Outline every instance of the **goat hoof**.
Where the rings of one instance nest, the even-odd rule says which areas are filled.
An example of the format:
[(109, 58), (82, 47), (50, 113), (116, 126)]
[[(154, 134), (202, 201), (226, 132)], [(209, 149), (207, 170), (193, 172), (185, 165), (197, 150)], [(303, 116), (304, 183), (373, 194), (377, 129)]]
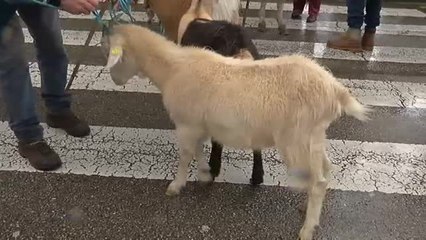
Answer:
[(198, 180), (201, 182), (211, 182), (213, 181), (213, 177), (212, 176), (208, 170), (201, 170), (200, 172), (199, 170), (198, 176)]
[(278, 27), (278, 31), (280, 35), (288, 35), (288, 33), (285, 25), (281, 25)]
[(259, 178), (254, 177), (250, 179), (251, 186), (252, 185), (259, 185), (263, 183), (263, 177)]
[(172, 181), (169, 185), (166, 192), (166, 195), (170, 196), (174, 196), (179, 194), (182, 187), (183, 187), (182, 185), (177, 183), (176, 181)]
[(264, 22), (259, 22), (258, 27), (258, 31), (263, 32), (267, 31), (266, 30), (266, 23)]
[(304, 227), (303, 226), (299, 234), (299, 239), (302, 240), (312, 240), (313, 236), (313, 234), (312, 230), (309, 230)]

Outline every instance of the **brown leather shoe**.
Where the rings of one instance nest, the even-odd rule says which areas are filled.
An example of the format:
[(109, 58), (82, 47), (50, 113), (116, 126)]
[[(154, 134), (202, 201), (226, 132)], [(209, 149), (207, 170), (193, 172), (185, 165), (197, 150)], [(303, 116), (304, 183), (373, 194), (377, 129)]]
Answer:
[(46, 117), (46, 121), (47, 125), (53, 128), (58, 128), (62, 129), (68, 133), (70, 135), (76, 137), (84, 137), (90, 134), (90, 129), (89, 125), (85, 122), (79, 119), (75, 116), (73, 112), (70, 111), (66, 111), (68, 112), (58, 114), (48, 113)]
[(360, 30), (358, 29), (348, 29), (347, 31), (342, 34), (338, 37), (327, 42), (327, 47), (335, 49), (344, 50), (354, 52), (362, 52), (363, 50), (361, 44)]
[(52, 149), (49, 146), (44, 140), (40, 140), (42, 141), (38, 141), (30, 143), (18, 142), (18, 152), (20, 155), (28, 160), (31, 166), (38, 170), (47, 171), (55, 170), (59, 168), (62, 164), (61, 160), (57, 153)]
[(374, 44), (375, 32), (367, 31), (365, 31), (363, 36), (362, 39), (362, 48), (367, 51), (372, 51), (374, 47)]

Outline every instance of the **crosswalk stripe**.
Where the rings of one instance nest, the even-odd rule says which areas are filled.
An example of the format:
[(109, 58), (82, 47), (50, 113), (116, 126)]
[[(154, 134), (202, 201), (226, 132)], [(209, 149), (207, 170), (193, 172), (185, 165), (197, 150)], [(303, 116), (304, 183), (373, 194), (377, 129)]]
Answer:
[[(92, 126), (92, 136), (84, 139), (78, 139), (59, 134), (59, 131), (46, 128), (46, 136), (62, 157), (64, 164), (62, 168), (55, 172), (62, 173), (156, 179), (172, 179), (176, 171), (177, 161), (177, 151), (176, 140), (173, 130), (140, 129)], [(333, 165), (332, 181), (329, 188), (335, 189), (357, 191), (378, 191), (388, 193), (394, 193), (418, 195), (426, 195), (426, 187), (421, 182), (426, 171), (423, 155), (426, 151), (426, 145), (417, 145), (386, 143), (374, 143), (354, 141), (345, 141), (329, 140), (328, 153)], [(251, 175), (252, 161), (252, 152), (247, 150), (238, 150), (225, 147), (223, 155), (223, 166), (218, 181), (242, 184), (248, 184)], [(14, 138), (6, 123), (2, 122), (0, 126), (0, 133), (4, 136), (1, 141), (3, 146), (0, 150), (0, 170), (34, 172), (35, 170), (24, 160), (17, 155)], [(288, 186), (286, 171), (280, 160), (278, 152), (274, 149), (264, 149), (265, 185), (278, 186)], [(194, 173), (195, 163), (191, 164), (190, 181), (195, 179)]]
[[(254, 42), (259, 51), (260, 54), (276, 56), (284, 54), (290, 54), (298, 52), (310, 56), (317, 58), (339, 59), (352, 60), (357, 60), (373, 62), (386, 62), (409, 63), (426, 63), (426, 49), (424, 48), (396, 47), (376, 46), (372, 52), (354, 53), (327, 48), (325, 43), (302, 42), (271, 40), (261, 40), (255, 39)], [(89, 31), (62, 30), (64, 44), (68, 45), (83, 46), (85, 43), (89, 35)], [(94, 34), (88, 46), (99, 46), (101, 39), (102, 33), (98, 31), (94, 33)], [(33, 40), (28, 31), (28, 29), (24, 28), (25, 43), (32, 43)]]
[[(385, 62), (408, 63), (426, 63), (426, 48), (397, 47), (375, 46), (372, 52), (354, 53), (328, 48), (327, 48), (326, 43), (300, 42), (292, 41), (268, 40), (264, 40), (254, 39), (253, 41), (261, 55), (276, 56), (286, 54), (300, 53), (317, 58), (339, 59), (346, 60), (357, 60), (373, 62)], [(91, 46), (99, 45), (101, 38), (101, 32), (95, 32), (90, 43)]]
[[(377, 106), (396, 107), (419, 108), (426, 108), (426, 83), (392, 82), (374, 81), (370, 80), (344, 79), (338, 78), (344, 85), (348, 87), (361, 102), (365, 104)], [(112, 91), (131, 92), (156, 93), (160, 93), (158, 89), (150, 82), (148, 78), (143, 78), (135, 77), (130, 80), (129, 83), (123, 86), (116, 86), (111, 79), (108, 71), (104, 70), (103, 66), (95, 66), (81, 65), (75, 80), (73, 82), (72, 89), (87, 90)], [(37, 63), (30, 63), (30, 70), (33, 81), (35, 87), (41, 87), (41, 83), (40, 74)], [(72, 64), (68, 67), (70, 74), (75, 65)]]
[[(426, 17), (426, 14), (416, 9), (396, 8), (383, 8), (380, 14), (381, 16), (400, 17), (413, 17), (422, 18)], [(335, 14), (347, 14), (347, 6), (337, 6), (321, 4), (320, 13)], [(61, 11), (60, 14), (60, 18), (90, 19), (94, 18), (94, 14), (86, 15), (76, 15)], [(147, 18), (147, 14), (143, 11), (133, 11), (132, 16), (136, 18), (140, 22), (143, 18), (145, 22)], [(249, 8), (249, 9), (254, 10), (260, 10), (260, 3), (256, 2), (251, 2)], [(266, 6), (266, 10), (276, 10), (276, 3), (268, 3)], [(292, 11), (292, 4), (284, 4), (284, 11)], [(109, 10), (106, 10), (104, 16), (105, 19), (110, 19), (110, 15)], [(245, 7), (245, 1), (241, 1), (244, 10)], [(252, 17), (258, 17), (256, 16), (249, 16)]]
[[(426, 17), (426, 14), (416, 9), (398, 8), (393, 8), (383, 7), (380, 13), (381, 16), (392, 16), (396, 17), (398, 16), (417, 17), (421, 18)], [(341, 14), (347, 14), (347, 6), (337, 6), (333, 5), (321, 4), (320, 9), (320, 13)], [(250, 1), (249, 9), (256, 9), (256, 10), (260, 9), (260, 1)], [(277, 10), (276, 3), (267, 2), (265, 10)], [(293, 4), (289, 3), (284, 3), (284, 11), (293, 11)], [(241, 1), (241, 5), (245, 7), (246, 5), (246, 1)]]
[(257, 40), (252, 40), (262, 55), (269, 55), (276, 56), (285, 54), (300, 53), (317, 58), (339, 59), (344, 60), (364, 60), (370, 62), (385, 62), (408, 63), (426, 63), (426, 49), (424, 48), (389, 47), (385, 46), (375, 46), (372, 52), (353, 53), (346, 51), (339, 50), (328, 48), (326, 43), (299, 42), (281, 41)]
[[(320, 31), (339, 32), (343, 32), (347, 30), (348, 26), (346, 22), (330, 21), (317, 21), (314, 23), (306, 23), (306, 21), (295, 20), (291, 19), (286, 19), (285, 24), (287, 29), (303, 30)], [(418, 25), (411, 25), (389, 24), (380, 24), (376, 30), (376, 34), (402, 35), (407, 36), (426, 36), (426, 26)], [(257, 28), (260, 19), (253, 17), (248, 17), (246, 20), (246, 27), (252, 27)], [(273, 18), (265, 18), (266, 28), (269, 29), (276, 29), (278, 25), (277, 21)]]

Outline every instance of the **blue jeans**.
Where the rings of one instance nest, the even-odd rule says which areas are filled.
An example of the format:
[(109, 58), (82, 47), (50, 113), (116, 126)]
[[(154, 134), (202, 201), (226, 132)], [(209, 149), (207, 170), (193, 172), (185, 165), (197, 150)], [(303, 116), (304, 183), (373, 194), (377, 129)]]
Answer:
[[(380, 13), (382, 6), (382, 0), (347, 0), (347, 9), (348, 7), (347, 22), (349, 27), (352, 28), (360, 29), (365, 21), (366, 26), (365, 27), (366, 30), (375, 31), (376, 27), (380, 25)], [(364, 9), (365, 8), (366, 13), (364, 16)]]
[[(9, 126), (13, 131), (18, 140), (26, 142), (41, 140), (43, 137), (43, 129), (40, 124), (35, 105), (36, 98), (34, 89), (33, 89), (28, 65), (28, 61), (24, 52), (24, 36), (20, 25), (19, 18), (15, 15), (9, 22), (0, 34), (0, 93), (5, 101), (6, 106), (9, 117)], [(23, 7), (19, 6), (18, 9), (19, 14), (26, 24), (30, 33), (34, 40), (34, 44), (37, 51), (37, 59), (41, 75), (41, 89), (42, 97), (49, 112), (56, 113), (69, 110), (71, 103), (70, 95), (65, 92), (67, 80), (68, 59), (63, 45), (58, 10), (45, 7), (35, 6), (27, 6)]]

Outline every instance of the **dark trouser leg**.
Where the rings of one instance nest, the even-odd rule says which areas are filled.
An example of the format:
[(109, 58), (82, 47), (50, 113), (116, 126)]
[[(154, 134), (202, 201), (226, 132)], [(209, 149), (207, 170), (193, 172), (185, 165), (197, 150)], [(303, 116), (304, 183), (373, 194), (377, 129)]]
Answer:
[(366, 14), (364, 19), (365, 21), (366, 26), (365, 27), (365, 31), (362, 40), (362, 47), (363, 49), (368, 51), (372, 51), (374, 47), (374, 41), (376, 29), (376, 27), (380, 25), (380, 13), (382, 6), (382, 0), (367, 0), (366, 7)]
[(366, 5), (366, 14), (364, 19), (365, 21), (366, 26), (365, 28), (366, 30), (375, 32), (376, 28), (376, 27), (380, 25), (380, 13), (382, 6), (382, 0), (367, 0)]
[(58, 10), (45, 7), (33, 6), (18, 7), (19, 13), (27, 25), (30, 32), (34, 39), (37, 50), (37, 57), (41, 74), (42, 86), (42, 94), (48, 113), (46, 119), (47, 124), (51, 127), (64, 129), (70, 135), (77, 137), (83, 137), (90, 134), (90, 129), (87, 123), (77, 118), (71, 110), (71, 99), (70, 94), (65, 91), (67, 80), (68, 60), (63, 43)]
[(34, 43), (37, 50), (37, 58), (41, 74), (42, 86), (42, 97), (49, 112), (56, 113), (70, 110), (71, 102), (70, 95), (65, 92), (65, 88), (67, 81), (68, 59), (63, 44), (58, 10), (45, 7), (33, 6), (18, 7), (18, 12), (28, 27), (30, 33), (34, 39)]
[(0, 44), (0, 79), (1, 93), (6, 104), (7, 111), (9, 116), (9, 125), (20, 142), (33, 142), (43, 139), (43, 130), (39, 123), (35, 108), (35, 93), (32, 87), (28, 64), (24, 51), (24, 36), (17, 16), (14, 16), (4, 29)]
[(303, 12), (306, 2), (306, 0), (293, 0), (293, 9), (292, 16), (290, 16), (294, 19), (300, 19), (300, 16)]

